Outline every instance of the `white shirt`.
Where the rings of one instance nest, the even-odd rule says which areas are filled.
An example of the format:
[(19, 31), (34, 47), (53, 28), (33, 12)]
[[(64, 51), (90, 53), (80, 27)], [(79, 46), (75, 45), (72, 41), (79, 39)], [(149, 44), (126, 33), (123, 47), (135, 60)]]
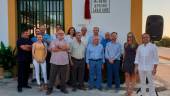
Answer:
[(67, 35), (66, 34), (65, 39), (69, 44), (69, 46), (72, 41), (73, 41), (74, 37), (73, 38), (69, 35)]
[(85, 49), (86, 47), (84, 43), (83, 42), (79, 43), (78, 43), (76, 39), (74, 38), (72, 42), (70, 44), (70, 48), (71, 56), (77, 59), (81, 59), (84, 58), (85, 54)]
[(88, 43), (88, 36), (86, 35), (84, 36), (82, 36), (81, 39), (82, 41), (85, 45), (86, 47)]
[(145, 45), (143, 44), (139, 46), (136, 53), (135, 64), (138, 64), (138, 70), (143, 71), (152, 71), (154, 66), (154, 65), (159, 63), (159, 59), (156, 45), (151, 43), (149, 43)]

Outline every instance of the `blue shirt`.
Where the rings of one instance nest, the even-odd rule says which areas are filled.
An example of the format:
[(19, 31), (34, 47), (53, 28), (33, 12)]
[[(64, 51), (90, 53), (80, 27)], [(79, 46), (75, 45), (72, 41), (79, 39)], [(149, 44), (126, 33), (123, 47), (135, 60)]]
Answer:
[(112, 41), (108, 43), (107, 44), (105, 50), (105, 57), (108, 61), (109, 59), (112, 60), (120, 60), (121, 52), (121, 44), (117, 42), (113, 43)]
[[(51, 41), (51, 38), (48, 34), (44, 34), (43, 36), (43, 40), (46, 41)], [(31, 38), (32, 43), (33, 42), (36, 42), (37, 40), (37, 38), (35, 36)]]
[(112, 40), (104, 39), (101, 41), (101, 45), (102, 44), (104, 48), (106, 48), (106, 44)]
[(91, 59), (95, 60), (102, 59), (104, 64), (105, 61), (104, 54), (104, 49), (102, 45), (103, 44), (99, 44), (96, 46), (92, 44), (90, 44), (87, 46), (86, 55), (86, 63), (89, 64), (89, 60)]
[[(93, 42), (93, 36), (95, 35), (90, 35), (92, 36), (89, 36), (88, 40), (89, 38), (88, 43), (88, 44), (92, 44)], [(104, 39), (102, 35), (99, 35), (99, 43), (101, 43), (103, 39)]]

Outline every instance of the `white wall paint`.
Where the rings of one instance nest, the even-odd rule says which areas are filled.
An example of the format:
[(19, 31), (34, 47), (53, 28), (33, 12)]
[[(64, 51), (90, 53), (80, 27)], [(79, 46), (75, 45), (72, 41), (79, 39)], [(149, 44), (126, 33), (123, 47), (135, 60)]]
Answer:
[(8, 0), (0, 0), (0, 41), (2, 41), (6, 44), (8, 44)]
[(97, 13), (93, 14), (92, 12), (91, 16), (92, 15), (91, 21), (90, 19), (89, 21), (84, 19), (84, 1), (86, 0), (73, 0), (72, 6), (73, 12), (72, 17), (73, 15), (73, 26), (77, 28), (79, 30), (82, 25), (86, 25), (88, 28), (89, 32), (92, 32), (92, 27), (97, 26), (99, 26), (101, 31), (103, 32), (107, 32), (107, 31), (111, 32), (115, 31), (118, 32), (119, 40), (122, 44), (126, 41), (126, 35), (130, 30), (130, 23), (131, 5), (131, 0), (110, 0), (110, 13), (101, 14)]

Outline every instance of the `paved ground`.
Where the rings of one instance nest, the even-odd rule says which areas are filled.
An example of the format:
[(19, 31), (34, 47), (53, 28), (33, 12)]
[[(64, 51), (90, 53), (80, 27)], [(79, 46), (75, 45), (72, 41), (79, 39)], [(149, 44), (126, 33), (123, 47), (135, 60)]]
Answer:
[[(31, 83), (32, 89), (23, 89), (23, 92), (22, 93), (18, 93), (16, 89), (17, 84), (16, 80), (10, 79), (6, 79), (4, 80), (0, 80), (0, 96), (45, 96), (45, 92), (41, 91), (38, 90), (38, 88), (35, 83)], [(91, 90), (83, 91), (79, 90), (76, 92), (72, 92), (70, 87), (69, 90), (70, 93), (65, 95), (66, 94), (62, 94), (59, 90), (55, 89), (52, 95), (49, 96), (126, 96), (124, 95), (125, 91), (123, 87), (119, 93), (115, 93), (113, 88), (113, 90), (105, 90), (101, 91), (95, 90)], [(170, 90), (167, 90), (162, 83), (161, 83), (157, 81), (156, 80), (157, 89), (159, 96), (170, 96)], [(136, 90), (135, 92), (134, 90), (134, 96), (138, 96), (139, 95), (135, 94)], [(124, 87), (124, 85), (121, 86)], [(105, 85), (104, 83), (103, 86)]]
[[(157, 88), (157, 89), (159, 96), (170, 96), (170, 62), (170, 49), (165, 48), (161, 47), (162, 48), (159, 48), (160, 63), (158, 67), (158, 72), (156, 76), (156, 81), (155, 81)], [(23, 91), (22, 93), (18, 93), (16, 89), (17, 84), (16, 80), (10, 79), (2, 79), (4, 80), (0, 80), (0, 96), (45, 96), (45, 92), (39, 91), (35, 83), (31, 83), (32, 89), (23, 89)], [(79, 90), (76, 92), (72, 92), (70, 88), (69, 89), (69, 94), (66, 95), (61, 93), (59, 90), (55, 89), (52, 95), (49, 96), (125, 96), (124, 93), (125, 93), (124, 86), (123, 84), (120, 92), (119, 93), (115, 93), (114, 90), (105, 90), (101, 91), (95, 90), (91, 90), (83, 91)], [(133, 96), (138, 96), (138, 94), (134, 94), (137, 92), (135, 90)], [(105, 86), (105, 84), (102, 85)], [(139, 88), (138, 85), (137, 88)]]

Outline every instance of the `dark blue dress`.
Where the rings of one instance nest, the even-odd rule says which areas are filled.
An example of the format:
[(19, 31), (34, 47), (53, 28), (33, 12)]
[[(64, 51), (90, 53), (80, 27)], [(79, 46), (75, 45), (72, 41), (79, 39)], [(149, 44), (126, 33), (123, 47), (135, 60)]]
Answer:
[(132, 46), (125, 43), (124, 46), (124, 50), (125, 54), (124, 59), (123, 68), (124, 72), (126, 72), (132, 75), (134, 72), (135, 64), (134, 64), (136, 53), (136, 52), (138, 45), (137, 45), (133, 47)]

